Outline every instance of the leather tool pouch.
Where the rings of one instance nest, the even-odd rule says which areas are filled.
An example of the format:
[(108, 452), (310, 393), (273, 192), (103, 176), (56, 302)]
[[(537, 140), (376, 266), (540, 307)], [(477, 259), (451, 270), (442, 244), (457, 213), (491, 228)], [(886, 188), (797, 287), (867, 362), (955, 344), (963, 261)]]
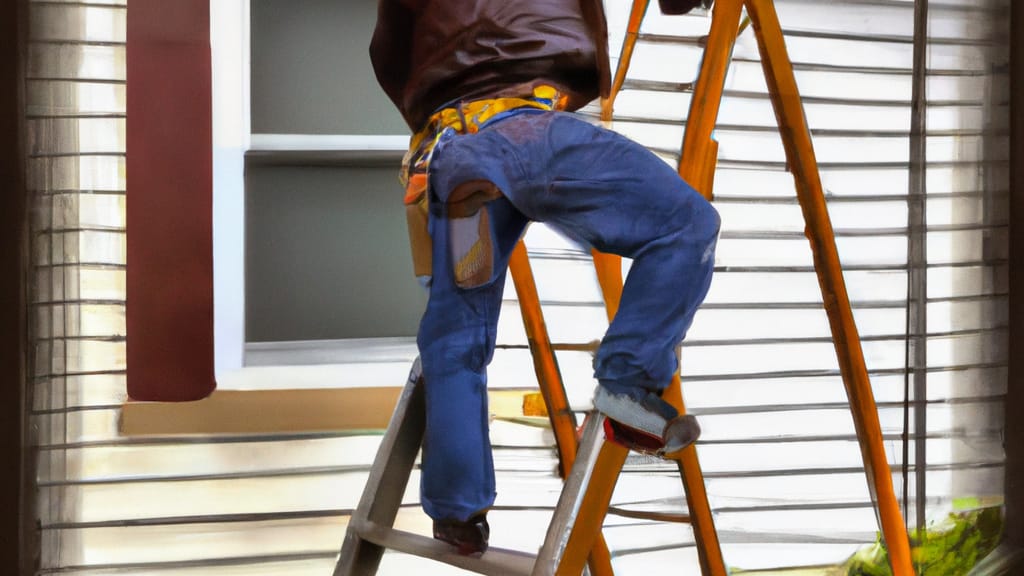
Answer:
[[(501, 192), (493, 183), (485, 181), (471, 181), (462, 184), (452, 191), (447, 206), (447, 222), (450, 228), (450, 246), (456, 284), (463, 288), (471, 288), (487, 283), (493, 274), (493, 257), (491, 243), (489, 219), (485, 204), (502, 196)], [(414, 273), (417, 278), (432, 276), (432, 238), (429, 232), (429, 209), (425, 175), (415, 175), (410, 178), (405, 199), (405, 205)]]
[(414, 273), (416, 277), (429, 277), (432, 273), (432, 241), (428, 227), (428, 198), (426, 193), (427, 185), (427, 178), (425, 174), (416, 174), (409, 179), (404, 200)]

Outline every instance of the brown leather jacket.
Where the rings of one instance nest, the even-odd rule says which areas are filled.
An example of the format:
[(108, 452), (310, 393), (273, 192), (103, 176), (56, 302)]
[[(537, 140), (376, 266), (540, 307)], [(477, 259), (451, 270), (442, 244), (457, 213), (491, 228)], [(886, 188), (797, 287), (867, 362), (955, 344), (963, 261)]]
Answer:
[[(550, 84), (569, 96), (568, 109), (575, 110), (597, 97), (607, 95), (610, 84), (606, 23), (602, 0), (379, 0), (377, 25), (370, 46), (370, 55), (378, 80), (414, 132), (418, 130), (433, 111), (451, 101), (528, 94), (537, 85)], [(698, 4), (700, 0), (659, 0), (664, 13), (684, 13)]]

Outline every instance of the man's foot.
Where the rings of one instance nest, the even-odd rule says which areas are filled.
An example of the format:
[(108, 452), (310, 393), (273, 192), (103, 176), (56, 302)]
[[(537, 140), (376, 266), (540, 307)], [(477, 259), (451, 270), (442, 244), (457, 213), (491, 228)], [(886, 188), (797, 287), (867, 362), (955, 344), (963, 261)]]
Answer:
[(488, 548), (489, 534), (489, 525), (486, 519), (486, 513), (480, 513), (470, 517), (467, 521), (449, 520), (434, 520), (433, 527), (433, 537), (456, 547), (458, 554), (463, 555), (481, 554)]
[(598, 386), (594, 398), (594, 407), (609, 418), (609, 435), (611, 439), (633, 450), (661, 455), (673, 454), (692, 444), (700, 436), (700, 426), (692, 415), (680, 415), (676, 409), (653, 391), (638, 390), (636, 394), (616, 394), (607, 390), (602, 386)]

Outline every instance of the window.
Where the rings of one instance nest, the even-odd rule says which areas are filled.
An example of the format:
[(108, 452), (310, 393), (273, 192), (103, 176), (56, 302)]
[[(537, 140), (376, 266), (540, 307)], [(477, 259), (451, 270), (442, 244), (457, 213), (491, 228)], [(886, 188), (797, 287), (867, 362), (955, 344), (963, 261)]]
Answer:
[[(426, 297), (412, 277), (397, 169), (408, 141), (408, 128), (374, 81), (366, 51), (377, 13), (374, 3), (307, 0), (301, 6), (278, 0), (256, 0), (225, 15), (233, 26), (251, 27), (219, 37), (216, 24), (213, 36), (216, 51), (220, 45), (232, 83), (224, 106), (242, 116), (230, 128), (240, 133), (240, 147), (222, 155), (227, 161), (220, 166), (231, 184), (224, 187), (219, 214), (226, 223), (225, 247), (231, 244), (234, 257), (244, 253), (244, 272), (239, 258), (224, 257), (223, 280), (217, 284), (228, 295), (218, 301), (220, 364), (251, 367), (286, 364), (353, 363), (355, 355), (373, 354), (374, 347), (387, 346), (408, 361), (416, 355), (412, 341)], [(223, 370), (221, 387), (253, 386), (262, 370), (255, 368), (235, 373)], [(345, 379), (344, 373), (324, 374), (332, 386)], [(243, 65), (241, 79), (231, 67)], [(246, 106), (239, 110), (235, 105), (240, 96)], [(250, 65), (245, 64), (247, 48), (251, 47)], [(244, 360), (238, 357), (244, 342)], [(237, 326), (244, 318), (244, 332)]]

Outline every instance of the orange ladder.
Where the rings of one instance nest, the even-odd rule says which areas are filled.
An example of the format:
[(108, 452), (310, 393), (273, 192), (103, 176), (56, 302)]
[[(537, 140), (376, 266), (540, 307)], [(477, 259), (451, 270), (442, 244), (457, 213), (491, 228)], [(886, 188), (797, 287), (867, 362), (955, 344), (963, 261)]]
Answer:
[[(704, 56), (692, 97), (678, 167), (680, 176), (711, 200), (718, 145), (712, 138), (722, 98), (725, 79), (740, 26), (741, 11), (745, 7), (756, 37), (768, 90), (785, 150), (788, 168), (792, 173), (814, 259), (814, 264), (860, 446), (870, 493), (876, 509), (894, 576), (914, 575), (908, 536), (893, 486), (890, 467), (886, 457), (877, 410), (841, 267), (811, 139), (798, 89), (773, 0), (718, 0), (714, 6), (711, 29), (706, 40)], [(623, 85), (643, 18), (650, 0), (634, 0), (611, 94), (602, 104), (602, 120), (611, 120), (615, 97)], [(605, 261), (597, 270), (617, 270), (614, 256), (600, 256)], [(602, 281), (602, 286), (621, 286), (620, 280)], [(687, 491), (703, 489), (687, 482)], [(618, 301), (616, 292), (609, 301)]]

